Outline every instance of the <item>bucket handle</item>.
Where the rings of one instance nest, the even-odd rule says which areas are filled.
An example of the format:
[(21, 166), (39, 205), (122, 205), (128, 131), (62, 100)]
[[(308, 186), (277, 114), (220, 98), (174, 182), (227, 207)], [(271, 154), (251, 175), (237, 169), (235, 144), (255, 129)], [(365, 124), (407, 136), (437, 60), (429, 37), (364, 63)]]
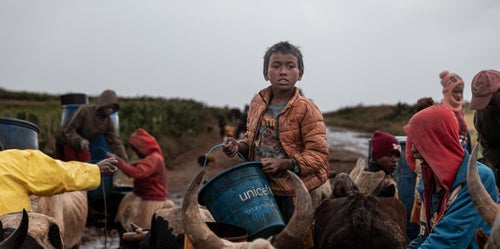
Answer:
[[(219, 144), (217, 145), (216, 145), (209, 150), (206, 154), (204, 161), (203, 168), (204, 166), (204, 171), (205, 171), (208, 160), (208, 157), (215, 149), (220, 148), (224, 146), (224, 144)], [(247, 161), (243, 155), (238, 151), (237, 150), (237, 155), (242, 159), (245, 161)]]

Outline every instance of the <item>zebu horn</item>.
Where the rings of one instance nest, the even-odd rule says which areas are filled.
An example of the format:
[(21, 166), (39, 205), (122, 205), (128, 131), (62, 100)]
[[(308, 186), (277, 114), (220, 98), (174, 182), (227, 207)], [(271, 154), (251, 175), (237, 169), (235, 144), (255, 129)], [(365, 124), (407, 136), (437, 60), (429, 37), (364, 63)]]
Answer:
[(308, 190), (298, 176), (290, 171), (288, 173), (295, 188), (296, 204), (291, 218), (287, 225), (280, 233), (276, 235), (272, 244), (277, 248), (302, 248), (303, 241), (311, 230), (313, 218), (313, 212), (312, 201)]
[(211, 231), (203, 220), (202, 220), (198, 205), (198, 191), (203, 178), (204, 178), (205, 173), (202, 169), (190, 183), (187, 189), (182, 208), (183, 222), (185, 233), (194, 248), (198, 249), (203, 248), (211, 249), (224, 248), (224, 243), (215, 233)]
[(480, 214), (487, 223), (491, 226), (493, 226), (497, 213), (500, 209), (490, 196), (484, 187), (480, 179), (477, 168), (477, 159), (479, 144), (476, 144), (474, 147), (469, 160), (468, 165), (467, 175), (466, 179), (470, 196), (474, 205)]
[[(4, 240), (0, 242), (0, 249), (6, 249), (19, 248), (27, 237), (28, 230), (29, 218), (27, 213), (25, 209), (23, 209), (22, 214), (22, 218), (20, 223), (18, 227), (9, 237)], [(0, 223), (0, 229), (4, 229), (1, 225), (1, 221)]]

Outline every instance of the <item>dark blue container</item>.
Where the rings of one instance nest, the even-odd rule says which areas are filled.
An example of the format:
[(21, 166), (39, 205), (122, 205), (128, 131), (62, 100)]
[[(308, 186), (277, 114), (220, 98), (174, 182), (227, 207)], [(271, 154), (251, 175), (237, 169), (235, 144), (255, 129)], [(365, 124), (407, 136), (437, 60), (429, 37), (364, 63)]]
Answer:
[(285, 226), (285, 224), (273, 195), (268, 181), (261, 169), (262, 165), (261, 162), (256, 161), (252, 162), (246, 162), (232, 167), (222, 171), (214, 177), (205, 183), (199, 192), (199, 203), (207, 207), (210, 211), (217, 222), (225, 223), (244, 228), (248, 233), (248, 239), (251, 240), (258, 238), (267, 238), (280, 232)]
[[(418, 235), (419, 229), (419, 224), (410, 223), (410, 218), (414, 200), (416, 180), (417, 174), (411, 169), (410, 169), (406, 160), (406, 136), (395, 136), (401, 146), (401, 158), (393, 174), (393, 177), (396, 182), (398, 186), (398, 196), (400, 201), (404, 204), (406, 208), (407, 226), (407, 235), (409, 240), (413, 240)], [(370, 138), (369, 145), (369, 160), (371, 157), (371, 150), (372, 144)]]
[(62, 105), (73, 104), (88, 104), (88, 98), (86, 94), (80, 93), (67, 93), (69, 94), (61, 95), (60, 97), (61, 103)]
[(34, 124), (30, 122), (18, 119), (5, 117), (0, 117), (0, 141), (5, 149), (39, 149), (38, 140), (39, 128)]

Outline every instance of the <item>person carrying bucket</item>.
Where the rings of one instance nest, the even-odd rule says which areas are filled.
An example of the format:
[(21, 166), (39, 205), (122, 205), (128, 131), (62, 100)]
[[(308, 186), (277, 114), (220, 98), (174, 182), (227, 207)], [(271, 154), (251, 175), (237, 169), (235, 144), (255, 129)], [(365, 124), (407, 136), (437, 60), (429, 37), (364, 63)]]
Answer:
[[(247, 119), (247, 131), (240, 141), (230, 137), (224, 142), (223, 151), (227, 156), (232, 157), (239, 153), (250, 161), (262, 161), (262, 170), (266, 175), (270, 183), (272, 192), (285, 222), (288, 223), (295, 207), (294, 202), (294, 189), (286, 171), (290, 170), (299, 176), (310, 192), (313, 200), (313, 207), (316, 208), (322, 200), (328, 198), (331, 192), (331, 188), (328, 179), (328, 163), (329, 151), (324, 120), (321, 111), (311, 100), (302, 96), (295, 84), (302, 79), (304, 68), (302, 54), (299, 48), (287, 42), (279, 42), (267, 50), (264, 56), (263, 74), (266, 81), (270, 81), (270, 86), (261, 90), (250, 102)], [(313, 246), (311, 241), (306, 243), (306, 248)]]
[(124, 147), (117, 134), (112, 120), (109, 116), (118, 111), (119, 107), (116, 93), (112, 90), (104, 90), (95, 105), (81, 105), (70, 118), (55, 134), (56, 140), (64, 146), (63, 155), (59, 155), (60, 159), (67, 161), (75, 160), (80, 161), (88, 161), (91, 159), (90, 150), (90, 143), (89, 141), (101, 135), (103, 135), (112, 152), (123, 159), (128, 160)]

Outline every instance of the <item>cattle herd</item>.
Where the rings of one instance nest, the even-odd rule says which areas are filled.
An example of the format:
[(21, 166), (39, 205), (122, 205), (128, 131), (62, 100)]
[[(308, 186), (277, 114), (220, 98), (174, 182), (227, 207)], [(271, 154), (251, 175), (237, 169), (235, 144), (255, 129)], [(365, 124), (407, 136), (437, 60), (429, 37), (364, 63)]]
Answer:
[[(293, 172), (288, 172), (296, 190), (296, 207), (291, 219), (281, 232), (268, 238), (259, 238), (252, 241), (233, 241), (221, 237), (211, 230), (207, 224), (215, 221), (208, 210), (198, 204), (198, 191), (205, 177), (205, 172), (201, 171), (192, 180), (187, 189), (182, 206), (160, 209), (153, 215), (150, 229), (137, 228), (135, 232), (123, 233), (119, 248), (137, 248), (148, 249), (171, 248), (195, 248), (214, 249), (218, 248), (251, 249), (268, 249), (272, 248), (289, 249), (301, 249), (308, 238), (312, 238), (316, 249), (331, 248), (405, 248), (408, 243), (406, 232), (406, 208), (397, 198), (367, 196), (362, 194), (349, 176), (343, 172), (338, 174), (330, 181), (333, 191), (330, 198), (324, 201), (314, 210), (310, 195), (301, 180)], [(81, 221), (78, 214), (87, 212), (82, 203), (86, 203), (85, 194), (75, 192), (65, 197), (61, 196), (38, 200), (37, 212), (22, 212), (7, 214), (0, 217), (0, 249), (15, 248), (78, 248), (83, 230)], [(472, 154), (467, 175), (467, 180), (474, 203), (483, 217), (493, 228), (490, 237), (478, 230), (477, 239), (482, 248), (500, 248), (500, 208), (488, 195), (481, 183), (476, 169), (477, 147)], [(47, 211), (46, 202), (58, 202), (59, 209)]]

